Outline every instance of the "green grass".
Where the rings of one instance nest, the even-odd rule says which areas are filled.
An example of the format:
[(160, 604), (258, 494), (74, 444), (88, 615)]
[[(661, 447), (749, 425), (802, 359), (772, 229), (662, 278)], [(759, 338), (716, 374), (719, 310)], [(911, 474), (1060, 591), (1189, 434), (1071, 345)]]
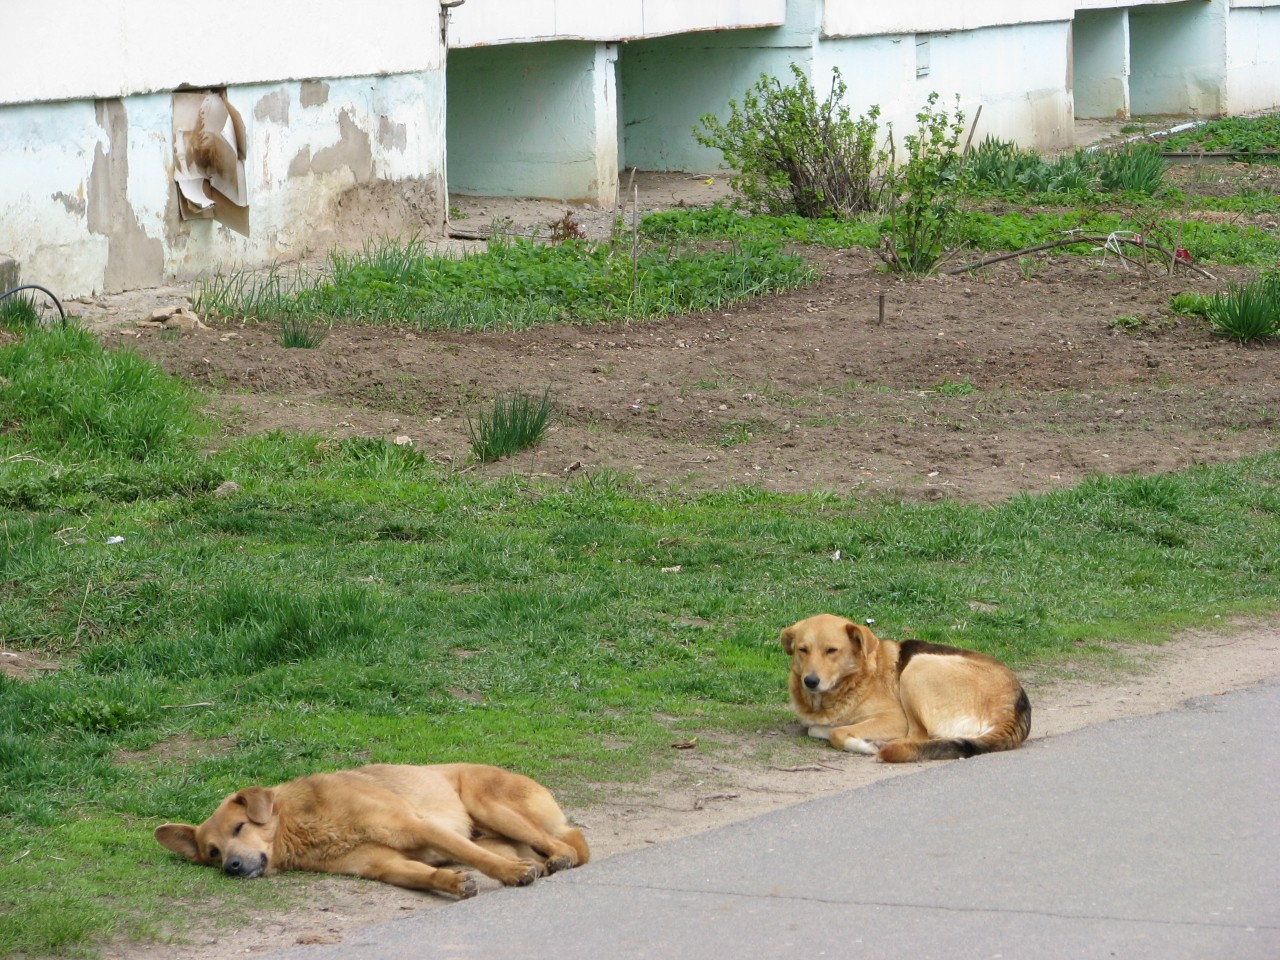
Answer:
[(1208, 297), (1203, 307), (1204, 313), (1216, 332), (1243, 344), (1260, 343), (1280, 335), (1280, 273), (1271, 273), (1251, 281), (1230, 284), (1226, 290)]
[(22, 293), (15, 293), (0, 301), (0, 329), (20, 331), (38, 326), (43, 321), (42, 313), (33, 295)]
[(1164, 185), (1165, 166), (1160, 148), (1149, 144), (1136, 143), (1100, 150), (1079, 149), (1050, 160), (1043, 157), (1036, 151), (1022, 149), (1012, 142), (987, 137), (971, 151), (966, 160), (978, 190), (1005, 196), (1052, 193), (1084, 197), (1095, 191), (1117, 194), (1153, 195)]
[(293, 315), (284, 315), (279, 322), (278, 341), (282, 347), (288, 348), (311, 349), (318, 348), (328, 336), (329, 330), (328, 326), (311, 322), (301, 317)]
[(571, 240), (553, 245), (526, 239), (498, 237), (484, 252), (458, 257), (432, 254), (423, 241), (382, 239), (355, 253), (334, 252), (325, 273), (287, 277), (274, 270), (259, 275), (244, 273), (220, 274), (199, 284), (195, 298), (196, 308), (209, 316), (263, 321), (302, 317), (308, 321), (384, 323), (419, 329), (513, 330), (556, 321), (593, 322), (676, 314), (717, 308), (763, 293), (809, 283), (817, 274), (802, 258), (782, 252), (780, 241), (756, 241), (746, 237), (729, 249), (692, 249), (666, 244), (644, 244), (633, 260), (630, 243)]
[(548, 387), (538, 399), (519, 389), (497, 396), (488, 408), (478, 410), (474, 416), (467, 416), (467, 432), (472, 453), (481, 462), (492, 462), (538, 444), (545, 434), (553, 413), (553, 406)]
[[(61, 381), (62, 404), (10, 394), (11, 419), (0, 440), (0, 596), (4, 644), (61, 663), (61, 669), (27, 681), (0, 678), (0, 953), (40, 955), (89, 952), (105, 938), (181, 935), (171, 919), (194, 903), (216, 902), (231, 917), (304, 880), (242, 885), (168, 855), (149, 836), (159, 822), (201, 819), (232, 788), (368, 761), (427, 762), (467, 759), (509, 765), (548, 782), (573, 809), (614, 784), (648, 776), (668, 761), (671, 739), (695, 735), (712, 752), (723, 734), (752, 735), (786, 724), (785, 665), (776, 638), (782, 625), (819, 610), (875, 617), (887, 635), (964, 643), (1020, 667), (1104, 654), (1104, 640), (1157, 641), (1169, 627), (1280, 606), (1280, 452), (1167, 476), (1091, 479), (1076, 488), (988, 508), (768, 493), (752, 487), (688, 496), (647, 492), (612, 474), (589, 474), (566, 486), (511, 477), (494, 483), (442, 472), (409, 446), (278, 434), (235, 441), (207, 456), (198, 430), (166, 431), (140, 464), (132, 444), (81, 435), (59, 412), (102, 387), (92, 371), (136, 362), (53, 331), (0, 347), (6, 378), (29, 375), (14, 357), (41, 357), (39, 380)], [(167, 399), (153, 418), (184, 423), (193, 399), (161, 374), (137, 368), (129, 404), (146, 407), (148, 393)], [(92, 448), (107, 472), (133, 463), (132, 481), (105, 486), (76, 464)], [(233, 478), (243, 489), (230, 499), (209, 494), (214, 479)]]

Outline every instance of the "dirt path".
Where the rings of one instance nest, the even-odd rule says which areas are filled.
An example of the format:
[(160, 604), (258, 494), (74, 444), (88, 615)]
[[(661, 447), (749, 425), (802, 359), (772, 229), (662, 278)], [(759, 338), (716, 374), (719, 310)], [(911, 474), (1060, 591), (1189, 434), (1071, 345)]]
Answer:
[[(621, 790), (613, 800), (571, 812), (586, 829), (595, 860), (714, 828), (808, 799), (859, 787), (890, 776), (908, 775), (925, 765), (889, 766), (861, 756), (838, 753), (825, 745), (804, 739), (798, 724), (761, 732), (761, 739), (772, 742), (768, 762), (757, 762), (759, 743), (720, 744), (735, 749), (678, 751), (671, 770), (652, 782)], [(1159, 648), (1135, 647), (1121, 649), (1131, 669), (1117, 678), (1039, 682), (1032, 676), (1024, 676), (1033, 704), (1032, 742), (1100, 722), (1176, 709), (1188, 698), (1225, 693), (1280, 674), (1280, 624), (1242, 623), (1217, 632), (1187, 632)], [(363, 927), (389, 921), (409, 911), (447, 908), (448, 900), (370, 882), (334, 877), (288, 878), (296, 892), (304, 882), (306, 905), (252, 916), (222, 931), (199, 923), (179, 931), (185, 943), (116, 946), (104, 955), (119, 960), (230, 960), (309, 943), (339, 943)], [(481, 877), (481, 896), (497, 887)]]

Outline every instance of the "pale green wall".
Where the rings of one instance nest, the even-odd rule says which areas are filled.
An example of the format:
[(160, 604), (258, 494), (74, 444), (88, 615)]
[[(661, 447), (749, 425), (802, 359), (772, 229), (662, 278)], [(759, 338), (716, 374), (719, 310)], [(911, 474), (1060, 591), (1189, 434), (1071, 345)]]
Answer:
[(602, 138), (611, 153), (616, 127), (611, 118), (607, 130), (601, 130), (597, 98), (606, 90), (596, 43), (561, 41), (451, 50), (447, 68), (447, 104), (448, 186), (451, 193), (478, 195), (540, 197), (570, 200), (598, 200), (601, 175), (599, 161)]
[(1080, 117), (1104, 119), (1124, 118), (1130, 114), (1128, 77), (1129, 69), (1129, 35), (1127, 10), (1078, 11), (1073, 24), (1073, 79), (1075, 114)]
[(821, 17), (821, 0), (790, 0), (787, 23), (781, 28), (692, 33), (627, 43), (619, 49), (619, 80), (622, 120), (622, 166), (658, 170), (713, 171), (722, 164), (719, 152), (699, 146), (691, 133), (702, 115), (711, 113), (727, 119), (729, 99), (741, 100), (742, 94), (759, 80), (762, 73), (791, 81), (790, 64), (794, 61), (810, 76)]
[(1132, 112), (1137, 115), (1160, 114), (1220, 116), (1226, 108), (1226, 27), (1227, 5), (1225, 0), (1211, 3), (1193, 0), (1189, 2), (1132, 8), (1129, 15), (1131, 54), (1130, 96)]

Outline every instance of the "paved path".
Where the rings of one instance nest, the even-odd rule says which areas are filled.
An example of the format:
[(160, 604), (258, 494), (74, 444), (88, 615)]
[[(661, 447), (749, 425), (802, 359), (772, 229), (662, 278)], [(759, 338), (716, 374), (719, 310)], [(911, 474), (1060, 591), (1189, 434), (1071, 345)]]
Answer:
[(1259, 687), (1190, 702), (1184, 710), (1099, 725), (1002, 754), (922, 766), (918, 773), (788, 808), (683, 840), (618, 856), (518, 889), (501, 891), (350, 934), (340, 946), (299, 948), (271, 955), (278, 960), (369, 960), (548, 957), (556, 960), (850, 958), (1151, 958), (1155, 960), (1280, 959), (1280, 677)]

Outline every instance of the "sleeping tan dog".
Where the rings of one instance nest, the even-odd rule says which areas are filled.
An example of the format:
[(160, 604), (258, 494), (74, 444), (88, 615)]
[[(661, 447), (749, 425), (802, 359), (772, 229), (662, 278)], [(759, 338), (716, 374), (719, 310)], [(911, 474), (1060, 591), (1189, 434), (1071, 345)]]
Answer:
[(789, 690), (793, 708), (812, 737), (829, 740), (837, 749), (875, 755), (884, 762), (958, 758), (1017, 748), (1030, 731), (1031, 703), (1013, 673), (999, 661), (981, 653), (914, 640), (898, 643), (877, 638), (869, 628), (826, 613), (803, 620), (783, 630), (779, 639), (791, 659)]
[(529, 885), (537, 876), (586, 863), (590, 853), (581, 831), (570, 826), (550, 791), (532, 779), (494, 767), (463, 763), (430, 766), (378, 765), (308, 776), (272, 788), (250, 787), (229, 796), (202, 825), (164, 824), (154, 832), (160, 844), (201, 864), (217, 866), (229, 875), (250, 878), (287, 869), (348, 874), (412, 889), (440, 891), (463, 899), (476, 894), (476, 881), (466, 872), (438, 867), (442, 862), (470, 866), (506, 885)]

